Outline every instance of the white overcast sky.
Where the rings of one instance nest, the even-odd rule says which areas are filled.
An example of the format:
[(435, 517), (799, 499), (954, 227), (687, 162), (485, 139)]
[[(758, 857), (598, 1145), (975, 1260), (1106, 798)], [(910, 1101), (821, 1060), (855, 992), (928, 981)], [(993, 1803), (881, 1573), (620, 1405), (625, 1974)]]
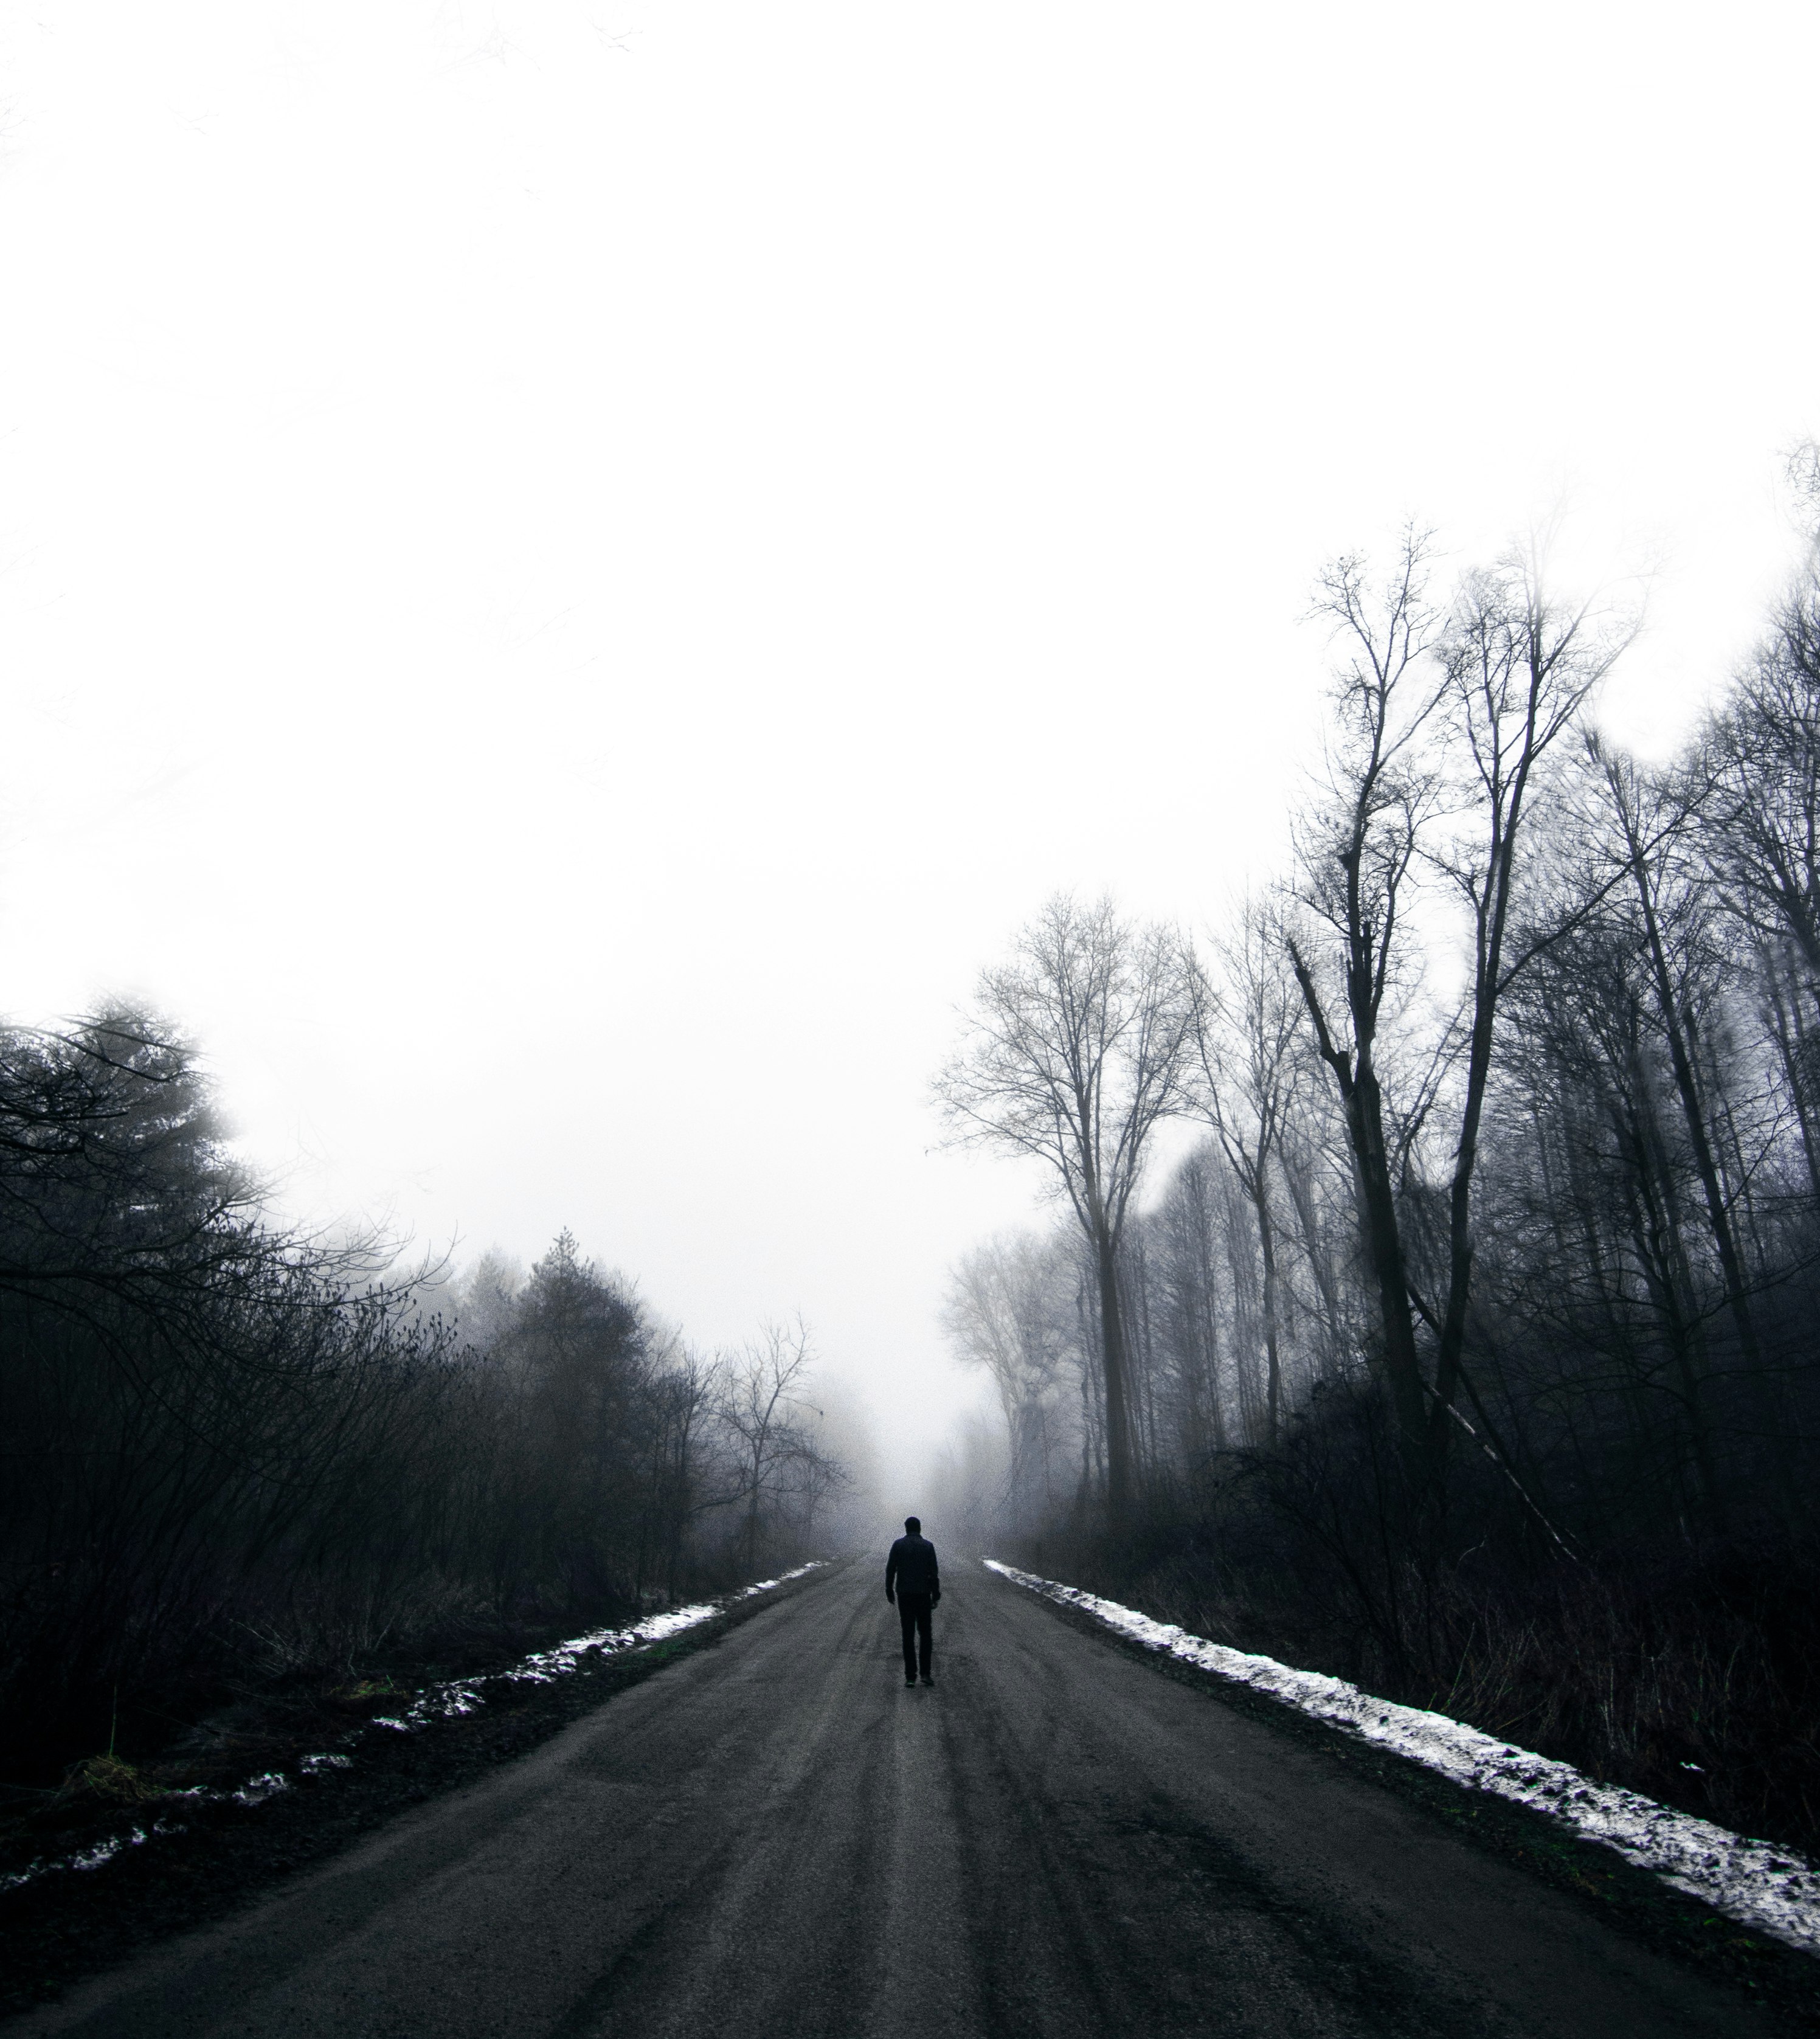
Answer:
[(0, 1010), (36, 1023), (120, 993), (147, 999), (202, 1039), (245, 1143), (299, 1212), (377, 1216), (427, 1244), (536, 1255), (564, 1224), (705, 1343), (797, 1309), (909, 1449), (928, 1442), (958, 1392), (933, 1321), (946, 1265), (980, 1234), (1028, 1216), (1035, 1183), (1005, 1164), (935, 1154), (925, 1089), (977, 969), (1051, 890), (1111, 888), (1132, 908), (1205, 925), (1245, 874), (1271, 869), (1313, 723), (1323, 647), (1296, 620), (1320, 560), (1418, 513), (1468, 557), (1567, 502), (1575, 556), (1613, 574), (1658, 561), (1651, 631), (1606, 697), (1607, 724), (1646, 749), (1670, 744), (1747, 641), (1792, 551), (1778, 458), (1820, 421), (1814, 108), (1820, 7), (1790, 5), (811, 6), (0, 0)]

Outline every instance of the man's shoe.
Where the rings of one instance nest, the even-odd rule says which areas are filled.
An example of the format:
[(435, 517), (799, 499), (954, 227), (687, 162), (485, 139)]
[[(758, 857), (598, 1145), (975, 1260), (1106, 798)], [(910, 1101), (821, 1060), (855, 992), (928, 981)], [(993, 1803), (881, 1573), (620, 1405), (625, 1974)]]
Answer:
[(914, 1677), (910, 1677), (906, 1680), (906, 1688), (914, 1689), (918, 1682)]
[(925, 1686), (933, 1686), (934, 1681), (932, 1676), (925, 1674), (921, 1676), (920, 1682)]

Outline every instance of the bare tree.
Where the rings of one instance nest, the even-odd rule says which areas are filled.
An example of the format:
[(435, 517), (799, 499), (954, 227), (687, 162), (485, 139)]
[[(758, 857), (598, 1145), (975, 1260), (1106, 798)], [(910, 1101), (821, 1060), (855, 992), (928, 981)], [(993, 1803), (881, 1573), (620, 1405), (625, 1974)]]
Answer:
[(1810, 997), (1820, 1001), (1820, 450), (1809, 446), (1800, 480), (1817, 523), (1807, 557), (1773, 611), (1770, 628), (1725, 706), (1708, 726), (1698, 765), (1712, 789), (1701, 815), (1705, 845), (1739, 918), (1765, 936), (1790, 945), (1804, 967)]
[[(1411, 526), (1385, 587), (1373, 590), (1361, 557), (1343, 556), (1321, 575), (1314, 613), (1331, 621), (1346, 651), (1332, 692), (1335, 721), (1321, 787), (1297, 831), (1298, 898), (1306, 925), (1288, 934), (1290, 952), (1322, 1059), (1332, 1073), (1344, 1112), (1366, 1252), (1376, 1295), (1384, 1365), (1412, 1473), (1426, 1456), (1427, 1413), (1380, 1072), (1379, 1032), (1387, 1004), (1406, 989), (1411, 967), (1400, 938), (1423, 837), (1439, 805), (1438, 773), (1426, 739), (1446, 698), (1446, 672), (1436, 659), (1446, 618), (1428, 598), (1429, 549), (1427, 534)], [(1314, 947), (1318, 930), (1328, 954)]]
[(648, 1532), (663, 1569), (666, 1588), (672, 1600), (678, 1595), (683, 1570), (686, 1540), (690, 1524), (701, 1514), (725, 1504), (724, 1497), (701, 1495), (707, 1433), (723, 1395), (724, 1362), (701, 1358), (676, 1339), (672, 1340), (663, 1355), (663, 1363), (654, 1381), (649, 1440), (652, 1526)]
[(1272, 1180), (1297, 1072), (1300, 1015), (1298, 990), (1280, 931), (1261, 903), (1248, 899), (1241, 909), (1236, 935), (1215, 945), (1215, 985), (1206, 1004), (1197, 1042), (1202, 1081), (1198, 1099), (1255, 1216), (1262, 1271), (1262, 1316), (1266, 1354), (1265, 1441), (1275, 1445), (1282, 1414), (1282, 1376), (1277, 1224)]
[(1457, 600), (1443, 654), (1448, 682), (1448, 733), (1459, 816), (1436, 860), (1469, 913), (1472, 944), (1472, 977), (1465, 1006), (1463, 1082), (1449, 1190), (1447, 1288), (1439, 1323), (1430, 1440), (1432, 1459), (1446, 1452), (1460, 1382), (1474, 1263), (1472, 1194), (1499, 1007), (1512, 983), (1538, 951), (1534, 941), (1507, 950), (1525, 830), (1549, 754), (1636, 634), (1639, 617), (1555, 601), (1546, 589), (1540, 555), (1533, 545), (1513, 550), (1494, 568), (1470, 574)]
[[(1332, 936), (1326, 970), (1301, 936), (1291, 935), (1291, 953), (1322, 1059), (1333, 1073), (1346, 1111), (1383, 1333), (1383, 1350), (1410, 1474), (1419, 1484), (1439, 1471), (1456, 1418), (1474, 1262), (1471, 1196), (1499, 1006), (1535, 948), (1507, 949), (1526, 831), (1547, 758), (1635, 632), (1635, 620), (1552, 599), (1533, 549), (1515, 549), (1494, 568), (1469, 574), (1448, 616), (1428, 602), (1425, 545), (1412, 530), (1383, 592), (1370, 595), (1358, 560), (1343, 560), (1323, 578), (1317, 612), (1331, 618), (1348, 651), (1333, 693), (1339, 727), (1322, 795), (1298, 841), (1303, 907)], [(1449, 1171), (1444, 1293), (1428, 1297), (1413, 1281), (1385, 1133), (1378, 1035), (1388, 996), (1413, 977), (1407, 931), (1413, 883), (1429, 871), (1440, 875), (1466, 910), (1471, 936), (1471, 973), (1462, 1006), (1431, 1065), (1453, 1076), (1457, 1126)], [(1417, 1313), (1434, 1339), (1434, 1379), (1427, 1380), (1416, 1349)], [(1419, 1129), (1434, 1107), (1427, 1095), (1405, 1101), (1405, 1124)]]
[(1202, 1478), (1213, 1458), (1229, 1448), (1234, 1427), (1229, 1420), (1222, 1363), (1231, 1343), (1223, 1326), (1236, 1298), (1218, 1267), (1217, 1236), (1225, 1204), (1218, 1155), (1204, 1146), (1185, 1156), (1172, 1172), (1165, 1193), (1143, 1221), (1148, 1245), (1145, 1268), (1153, 1292), (1146, 1314), (1153, 1322), (1175, 1402), (1175, 1437), (1181, 1472), (1191, 1484)]
[(1006, 1427), (1009, 1464), (1005, 1501), (1013, 1527), (1053, 1506), (1056, 1403), (1062, 1365), (1071, 1342), (1072, 1270), (1061, 1263), (1053, 1240), (1028, 1235), (994, 1240), (967, 1255), (954, 1270), (940, 1322), (963, 1362), (984, 1367), (992, 1378)]
[[(1687, 970), (1677, 967), (1674, 938), (1676, 918), (1690, 936), (1697, 931), (1704, 873), (1687, 871), (1685, 851), (1695, 817), (1682, 792), (1641, 772), (1632, 761), (1592, 739), (1587, 746), (1607, 793), (1612, 837), (1609, 853), (1628, 879), (1650, 984), (1725, 1286), (1726, 1297), (1747, 1364), (1756, 1367), (1759, 1356), (1746, 1276), (1696, 1063), (1693, 1003), (1686, 993)], [(1675, 914), (1667, 894), (1679, 894), (1682, 911)]]
[(725, 1365), (717, 1413), (732, 1438), (738, 1465), (739, 1494), (745, 1502), (745, 1559), (749, 1570), (757, 1566), (766, 1506), (781, 1509), (793, 1496), (823, 1494), (837, 1474), (817, 1451), (801, 1416), (813, 1358), (807, 1328), (799, 1320), (793, 1326), (766, 1325), (757, 1340)]
[(1035, 1157), (1047, 1166), (1089, 1243), (1097, 1275), (1106, 1422), (1108, 1506), (1115, 1522), (1127, 1517), (1136, 1487), (1127, 1332), (1119, 1297), (1119, 1248), (1156, 1126), (1184, 1107), (1203, 992), (1199, 970), (1178, 936), (1165, 927), (1127, 923), (1106, 898), (1089, 906), (1060, 894), (1017, 937), (1010, 961), (982, 972), (963, 1045), (937, 1080), (937, 1095), (954, 1139)]

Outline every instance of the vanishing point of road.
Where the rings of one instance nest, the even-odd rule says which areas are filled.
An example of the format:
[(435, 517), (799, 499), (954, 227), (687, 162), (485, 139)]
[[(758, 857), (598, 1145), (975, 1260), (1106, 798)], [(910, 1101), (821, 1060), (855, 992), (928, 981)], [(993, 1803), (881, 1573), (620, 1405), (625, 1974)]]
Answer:
[(1752, 2030), (1742, 1999), (1607, 1929), (1588, 1909), (1461, 1838), (1396, 1794), (1347, 1773), (1307, 1741), (1153, 1670), (979, 1567), (957, 1566), (937, 1616), (937, 1686), (903, 1688), (896, 1620), (871, 1566), (821, 1572), (712, 1647), (684, 1656), (486, 1779), (418, 1809), (225, 1922), (172, 1942), (6, 2029), (105, 2039), (928, 2039), (1192, 2033), (1324, 2039), (1328, 2035), (1579, 2035), (1656, 2039)]

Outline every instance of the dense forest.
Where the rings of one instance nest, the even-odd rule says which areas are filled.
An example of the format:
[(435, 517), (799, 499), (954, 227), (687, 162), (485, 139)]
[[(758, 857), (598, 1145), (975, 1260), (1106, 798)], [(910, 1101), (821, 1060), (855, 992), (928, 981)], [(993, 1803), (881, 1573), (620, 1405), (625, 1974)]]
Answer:
[(803, 1553), (845, 1481), (804, 1396), (813, 1361), (803, 1328), (769, 1327), (737, 1353), (701, 1356), (564, 1234), (524, 1278), (490, 1257), (461, 1281), (387, 1279), (371, 1244), (304, 1237), (275, 1223), (225, 1141), (194, 1052), (142, 1016), (113, 1012), (60, 1033), (0, 1032), (0, 1722), (12, 1750), (8, 1781), (30, 1785), (98, 1749), (153, 1746), (222, 1691), (292, 1675), (353, 1675), (389, 1648), (616, 1617), (740, 1579)]
[(1672, 761), (1645, 765), (1600, 735), (1598, 685), (1618, 659), (1643, 657), (1635, 606), (1564, 598), (1531, 548), (1446, 580), (1419, 530), (1385, 563), (1342, 558), (1319, 578), (1315, 608), (1333, 658), (1323, 751), (1294, 822), (1290, 867), (1205, 944), (1070, 897), (1054, 900), (982, 980), (963, 1038), (937, 1087), (954, 1137), (1040, 1161), (1061, 1208), (1054, 1227), (983, 1244), (953, 1272), (946, 1329), (996, 1387), (1003, 1428), (974, 1435), (952, 1492), (975, 1536), (1226, 1641), (1349, 1676), (1750, 1830), (1811, 1844), (1820, 1837), (1820, 1527), (1812, 1475), (1820, 1381), (1820, 458), (1809, 448), (1792, 465), (1814, 540), (1754, 648)]

